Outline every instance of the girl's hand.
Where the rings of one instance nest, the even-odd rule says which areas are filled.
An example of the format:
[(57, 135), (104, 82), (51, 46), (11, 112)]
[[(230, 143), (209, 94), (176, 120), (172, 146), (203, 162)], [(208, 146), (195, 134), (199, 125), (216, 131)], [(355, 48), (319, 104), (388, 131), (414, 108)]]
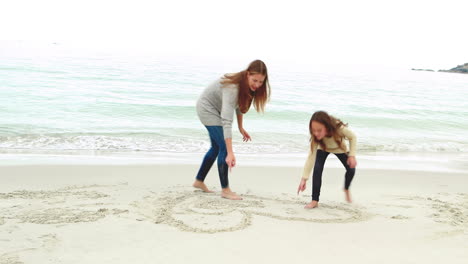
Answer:
[(240, 132), (243, 136), (243, 141), (246, 142), (250, 140), (251, 142), (251, 138), (250, 136), (245, 129), (241, 128), (239, 130)]
[(297, 194), (298, 194), (306, 189), (306, 183), (307, 181), (305, 179), (301, 179), (301, 181), (298, 187)]
[(350, 168), (355, 168), (357, 164), (357, 162), (354, 156), (350, 156), (349, 158), (348, 156), (347, 163)]
[(236, 159), (233, 153), (229, 154), (229, 152), (225, 160), (229, 168), (229, 171), (231, 171), (232, 167), (235, 167), (236, 163)]

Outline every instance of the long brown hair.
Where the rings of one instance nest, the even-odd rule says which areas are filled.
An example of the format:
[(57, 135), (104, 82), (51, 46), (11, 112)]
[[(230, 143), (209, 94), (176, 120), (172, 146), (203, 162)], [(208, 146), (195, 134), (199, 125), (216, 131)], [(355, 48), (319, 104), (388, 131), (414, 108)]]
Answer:
[(347, 126), (348, 125), (344, 123), (339, 119), (335, 118), (324, 111), (316, 111), (312, 116), (309, 123), (309, 131), (311, 136), (310, 140), (311, 144), (311, 150), (313, 150), (315, 144), (319, 144), (322, 150), (327, 151), (326, 146), (323, 140), (319, 140), (313, 135), (312, 128), (312, 121), (315, 121), (324, 125), (327, 131), (327, 136), (333, 137), (338, 146), (342, 149), (346, 150), (343, 140), (344, 136), (340, 133), (338, 131), (339, 128)]
[[(251, 62), (248, 67), (244, 70), (236, 73), (230, 74), (225, 74), (221, 83), (224, 84), (239, 84), (238, 101), (239, 108), (242, 113), (246, 113), (249, 109), (253, 101), (255, 109), (259, 112), (263, 112), (265, 107), (266, 102), (268, 101), (271, 93), (268, 79), (268, 75), (267, 68), (264, 62), (260, 60), (256, 60)], [(260, 74), (265, 76), (265, 79), (262, 85), (254, 92), (251, 91), (249, 87), (248, 82), (247, 75)]]

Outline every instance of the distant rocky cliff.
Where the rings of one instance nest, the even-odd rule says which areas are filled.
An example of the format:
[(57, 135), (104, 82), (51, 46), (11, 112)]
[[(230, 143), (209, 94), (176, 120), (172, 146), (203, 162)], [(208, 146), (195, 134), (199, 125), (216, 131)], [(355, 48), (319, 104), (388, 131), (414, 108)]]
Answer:
[(463, 73), (468, 74), (468, 63), (463, 64), (465, 65), (459, 65), (456, 67), (449, 70), (439, 70), (439, 72), (448, 72), (459, 73)]

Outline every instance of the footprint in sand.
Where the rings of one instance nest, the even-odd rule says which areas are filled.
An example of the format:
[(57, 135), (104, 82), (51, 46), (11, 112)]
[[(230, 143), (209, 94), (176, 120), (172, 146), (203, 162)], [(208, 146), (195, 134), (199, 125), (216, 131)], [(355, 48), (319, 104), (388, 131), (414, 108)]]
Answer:
[[(60, 241), (55, 233), (48, 233), (35, 237), (28, 237), (30, 236), (25, 237), (21, 235), (15, 238), (14, 244), (9, 246), (10, 250), (13, 249), (12, 251), (6, 253), (0, 254), (0, 264), (17, 264), (24, 263), (20, 260), (20, 256), (25, 252), (32, 252), (40, 250), (45, 250), (49, 252), (55, 250)], [(25, 233), (22, 235), (31, 235)], [(17, 240), (23, 240), (22, 243)]]
[(43, 248), (48, 251), (52, 251), (58, 245), (60, 241), (57, 237), (57, 235), (52, 233), (51, 233), (40, 236), (39, 238), (42, 239), (42, 248)]
[(244, 229), (251, 225), (254, 215), (262, 216), (285, 221), (297, 221), (317, 223), (340, 223), (365, 221), (368, 217), (358, 209), (343, 205), (322, 203), (319, 208), (312, 210), (300, 210), (303, 206), (303, 201), (299, 200), (280, 199), (250, 195), (243, 195), (244, 200), (236, 201), (222, 199), (217, 195), (191, 191), (170, 191), (156, 195), (151, 195), (144, 198), (144, 200), (133, 204), (141, 214), (149, 220), (159, 224), (165, 224), (173, 226), (183, 231), (202, 233), (212, 233), (236, 231)]
[(3, 264), (22, 264), (25, 262), (21, 262), (19, 259), (18, 255), (17, 255), (13, 253), (6, 253), (1, 255), (0, 256), (0, 263)]
[(393, 199), (391, 203), (374, 203), (380, 207), (384, 206), (386, 211), (393, 211), (393, 215), (388, 217), (395, 220), (403, 220), (423, 217), (428, 218), (434, 222), (440, 224), (444, 230), (434, 232), (434, 238), (439, 238), (467, 233), (468, 231), (468, 194), (464, 193), (452, 194), (454, 193), (437, 193), (429, 197), (423, 196), (389, 196)]

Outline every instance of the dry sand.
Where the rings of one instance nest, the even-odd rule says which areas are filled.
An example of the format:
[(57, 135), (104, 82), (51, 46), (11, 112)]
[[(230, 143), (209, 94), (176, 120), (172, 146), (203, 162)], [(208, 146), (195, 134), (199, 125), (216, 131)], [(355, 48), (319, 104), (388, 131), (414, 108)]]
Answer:
[(230, 177), (231, 187), (245, 200), (235, 201), (220, 198), (219, 180), (214, 169), (208, 176), (205, 183), (217, 193), (204, 193), (191, 187), (198, 166), (188, 165), (155, 165), (117, 166), (56, 165), (52, 166), (0, 166), (0, 263), (199, 263), (295, 263), (316, 261), (329, 263), (468, 263), (468, 174), (458, 173), (359, 169), (351, 188), (353, 204), (345, 203), (342, 188), (344, 171), (340, 169), (325, 169), (324, 174), (320, 207), (312, 210), (302, 209), (310, 200), (310, 182), (304, 194), (296, 195), (302, 167), (236, 167)]

